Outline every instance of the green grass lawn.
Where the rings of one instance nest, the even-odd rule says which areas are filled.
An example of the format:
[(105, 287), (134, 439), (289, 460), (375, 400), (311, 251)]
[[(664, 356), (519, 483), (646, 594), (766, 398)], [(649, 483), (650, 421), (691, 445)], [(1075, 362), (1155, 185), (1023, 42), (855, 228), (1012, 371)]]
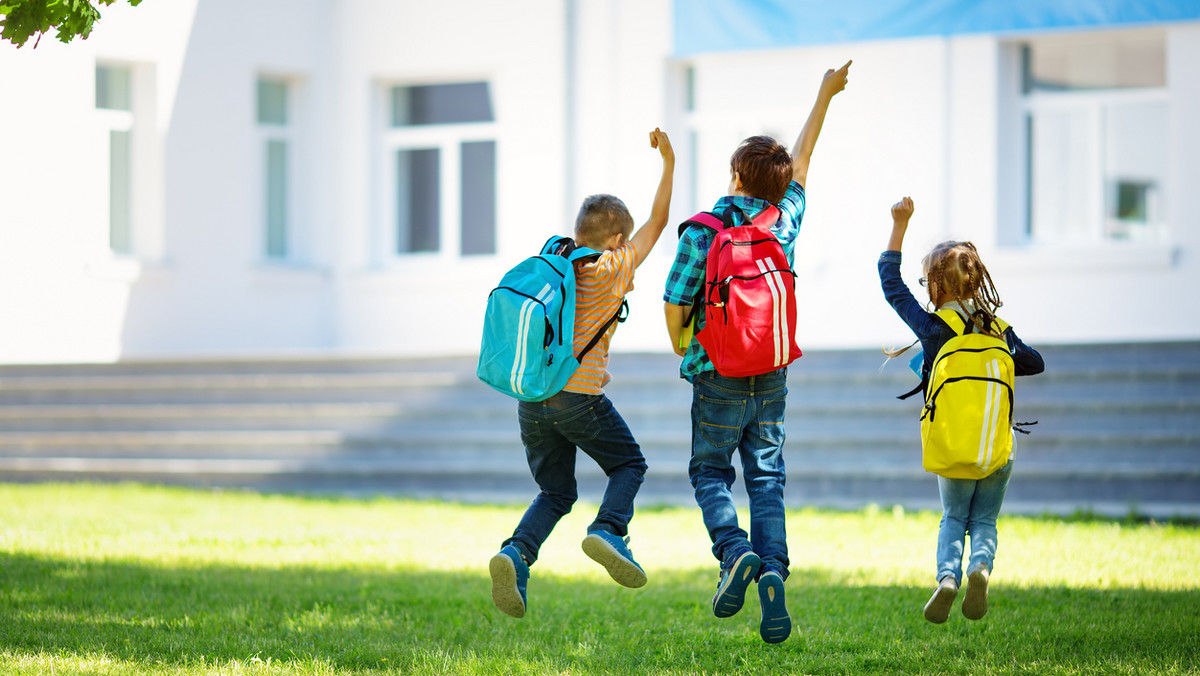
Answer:
[(1190, 526), (1002, 517), (989, 614), (977, 623), (965, 620), (956, 607), (947, 623), (935, 626), (923, 621), (920, 611), (931, 589), (933, 548), (939, 514), (870, 509), (853, 513), (804, 510), (789, 513), (789, 540), (794, 567), (786, 588), (795, 630), (789, 640), (773, 647), (758, 639), (758, 597), (752, 593), (739, 616), (714, 619), (709, 604), (718, 576), (697, 509), (641, 508), (631, 527), (633, 551), (650, 576), (645, 589), (621, 589), (578, 548), (595, 507), (580, 503), (546, 543), (529, 585), (529, 611), (523, 620), (506, 617), (491, 604), (487, 562), (520, 517), (525, 505), (476, 506), (395, 500), (335, 500), (120, 485), (0, 485), (0, 673), (9, 674), (733, 674), (1195, 674), (1200, 668), (1200, 530)]

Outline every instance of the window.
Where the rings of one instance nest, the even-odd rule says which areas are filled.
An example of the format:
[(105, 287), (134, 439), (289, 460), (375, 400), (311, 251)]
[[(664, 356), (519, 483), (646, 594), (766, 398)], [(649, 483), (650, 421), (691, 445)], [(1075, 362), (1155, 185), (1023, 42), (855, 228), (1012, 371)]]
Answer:
[(101, 119), (102, 128), (107, 132), (108, 230), (108, 245), (112, 252), (119, 255), (129, 255), (133, 253), (133, 133), (134, 125), (133, 102), (133, 77), (131, 68), (111, 65), (96, 65), (96, 82), (95, 105)]
[(1021, 46), (1021, 74), (1027, 157), (1027, 235), (1032, 241), (1050, 243), (1081, 243), (1112, 240), (1162, 242), (1166, 236), (1165, 200), (1168, 146), (1168, 110), (1164, 37), (1160, 32), (1139, 31), (1130, 33), (1048, 37), (1031, 41)]
[(387, 208), (386, 226), (389, 249), (396, 255), (425, 254), (487, 255), (496, 252), (496, 135), (490, 88), (487, 82), (457, 83), (390, 87), (387, 91), (384, 141)]
[(257, 84), (257, 120), (261, 139), (262, 157), (262, 211), (265, 257), (270, 260), (285, 260), (290, 255), (289, 162), (292, 139), (291, 121), (289, 117), (289, 83), (283, 80), (260, 78)]

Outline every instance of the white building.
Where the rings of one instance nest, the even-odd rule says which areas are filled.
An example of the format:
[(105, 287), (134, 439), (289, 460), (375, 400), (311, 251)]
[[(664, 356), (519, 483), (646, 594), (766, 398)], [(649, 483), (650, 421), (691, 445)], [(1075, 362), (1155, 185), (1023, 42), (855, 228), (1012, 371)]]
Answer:
[[(1147, 2), (1132, 10), (1095, 2), (947, 3), (853, 0), (833, 4), (721, 0), (451, 0), (435, 3), (389, 0), (174, 0), (106, 8), (90, 39), (63, 45), (46, 35), (37, 48), (0, 46), (0, 362), (101, 361), (129, 358), (311, 354), (467, 355), (476, 351), (484, 299), (502, 272), (554, 234), (569, 234), (576, 207), (587, 194), (610, 191), (626, 200), (639, 224), (647, 215), (661, 165), (646, 133), (658, 125), (671, 134), (678, 156), (673, 222), (711, 205), (728, 183), (728, 157), (740, 138), (765, 131), (791, 144), (805, 119), (824, 71), (853, 58), (849, 88), (833, 102), (810, 171), (807, 214), (797, 249), (802, 348), (869, 347), (906, 341), (906, 330), (882, 300), (874, 265), (890, 229), (889, 205), (905, 194), (916, 200), (906, 272), (915, 280), (920, 253), (947, 236), (977, 242), (1007, 304), (1003, 314), (1031, 344), (1200, 339), (1200, 149), (1200, 2)], [(618, 333), (614, 350), (667, 350), (660, 294), (676, 238), (670, 228), (639, 274), (631, 319)]]

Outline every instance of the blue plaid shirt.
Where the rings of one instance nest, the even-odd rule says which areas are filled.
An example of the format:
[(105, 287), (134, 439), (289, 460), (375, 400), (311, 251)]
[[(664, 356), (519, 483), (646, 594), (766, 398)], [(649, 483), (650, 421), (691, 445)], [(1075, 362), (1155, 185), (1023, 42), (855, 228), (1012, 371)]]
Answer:
[[(687, 228), (680, 236), (675, 260), (668, 274), (663, 300), (671, 304), (690, 307), (703, 287), (707, 255), (714, 232), (706, 227), (693, 225)], [(801, 185), (793, 181), (789, 186), (782, 201), (776, 205), (780, 211), (780, 218), (771, 229), (780, 242), (790, 266), (794, 266), (794, 247), (805, 209), (805, 192)], [(733, 210), (734, 223), (739, 226), (746, 222), (742, 213), (752, 218), (769, 205), (767, 200), (741, 196), (725, 196), (718, 201), (712, 211), (720, 215), (734, 206), (740, 208)], [(687, 379), (714, 368), (703, 347), (693, 338), (683, 358), (680, 375)], [(695, 329), (697, 333), (703, 328), (703, 312), (698, 312)]]

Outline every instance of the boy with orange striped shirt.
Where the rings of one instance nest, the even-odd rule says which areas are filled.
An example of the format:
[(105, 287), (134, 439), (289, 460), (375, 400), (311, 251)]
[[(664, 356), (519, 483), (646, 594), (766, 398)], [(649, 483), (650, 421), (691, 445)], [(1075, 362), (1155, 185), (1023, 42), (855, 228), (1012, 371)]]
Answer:
[[(541, 402), (519, 402), (518, 413), (521, 435), (530, 469), (540, 490), (512, 534), (489, 563), (493, 600), (500, 610), (517, 618), (525, 615), (529, 569), (535, 562), (541, 545), (578, 498), (574, 468), (578, 448), (598, 463), (609, 479), (598, 513), (581, 545), (585, 554), (605, 567), (611, 577), (621, 585), (634, 588), (644, 586), (647, 577), (628, 549), (628, 525), (633, 515), (633, 502), (647, 467), (641, 448), (602, 389), (608, 382), (609, 345), (617, 323), (613, 322), (585, 357), (562, 391)], [(634, 234), (632, 217), (622, 201), (611, 195), (593, 195), (585, 199), (577, 216), (574, 237), (577, 244), (602, 252), (599, 258), (576, 263), (576, 295), (574, 344), (577, 355), (622, 306), (627, 293), (632, 290), (635, 269), (645, 260), (668, 222), (675, 157), (667, 135), (656, 128), (650, 135), (650, 146), (659, 150), (664, 166), (648, 221)]]

